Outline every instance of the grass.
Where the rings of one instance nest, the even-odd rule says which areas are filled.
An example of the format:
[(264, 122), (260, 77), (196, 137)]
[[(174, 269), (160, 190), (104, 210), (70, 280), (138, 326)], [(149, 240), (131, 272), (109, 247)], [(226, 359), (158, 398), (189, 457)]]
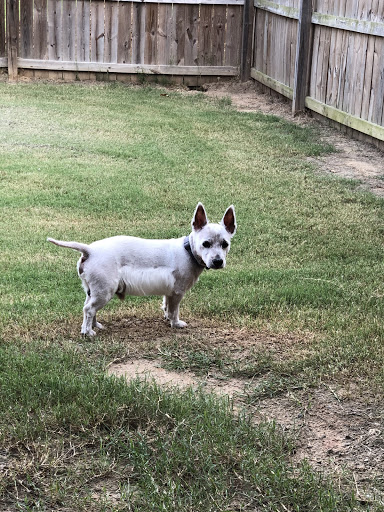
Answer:
[[(238, 228), (225, 272), (206, 272), (182, 303), (182, 316), (202, 317), (256, 330), (310, 336), (305, 355), (291, 354), (288, 361), (277, 360), (267, 349), (239, 363), (223, 350), (168, 347), (164, 359), (169, 366), (203, 372), (215, 367), (228, 376), (266, 376), (252, 397), (278, 394), (292, 386), (314, 385), (322, 380), (355, 381), (380, 396), (384, 387), (383, 300), (383, 201), (357, 190), (357, 182), (317, 176), (306, 158), (332, 151), (313, 129), (300, 127), (273, 116), (235, 112), (227, 101), (207, 101), (202, 94), (187, 96), (171, 91), (164, 97), (159, 89), (100, 85), (0, 84), (0, 287), (1, 429), (7, 470), (1, 481), (3, 496), (17, 510), (162, 510), (253, 510), (342, 511), (354, 508), (353, 495), (343, 496), (307, 467), (290, 464), (292, 444), (275, 425), (252, 426), (246, 416), (235, 419), (228, 403), (200, 394), (163, 391), (150, 384), (126, 383), (103, 376), (106, 361), (126, 354), (126, 339), (120, 343), (103, 333), (102, 341), (84, 342), (67, 330), (71, 323), (80, 329), (83, 294), (75, 270), (77, 254), (46, 244), (46, 236), (87, 242), (121, 233), (147, 237), (178, 237), (187, 234), (196, 202), (203, 201), (212, 220), (219, 220), (228, 204), (235, 204)], [(103, 314), (117, 318), (142, 308), (158, 316), (158, 298), (130, 298), (125, 303), (111, 302)]]
[(0, 490), (7, 495), (8, 503), (17, 502), (20, 510), (100, 510), (181, 511), (263, 510), (267, 511), (291, 509), (299, 510), (346, 511), (354, 504), (353, 498), (334, 491), (329, 483), (316, 474), (304, 463), (294, 468), (288, 461), (294, 446), (275, 424), (253, 425), (247, 416), (235, 416), (228, 401), (200, 392), (163, 391), (152, 383), (133, 381), (127, 385), (124, 380), (111, 378), (96, 368), (87, 368), (79, 355), (56, 348), (44, 349), (29, 346), (25, 352), (10, 346), (1, 352), (2, 378), (0, 393), (3, 412), (0, 422), (1, 440), (13, 446), (12, 452), (27, 461), (22, 469), (11, 463), (0, 481)]

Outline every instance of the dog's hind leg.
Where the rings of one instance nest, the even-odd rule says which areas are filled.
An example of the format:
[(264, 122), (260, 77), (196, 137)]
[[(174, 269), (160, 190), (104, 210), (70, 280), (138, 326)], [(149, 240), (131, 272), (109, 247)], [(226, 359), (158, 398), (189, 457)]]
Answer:
[[(92, 328), (104, 329), (104, 327), (101, 323), (97, 322), (96, 318), (96, 314), (95, 313), (92, 324)], [(89, 288), (86, 292), (86, 299), (84, 304), (84, 308), (86, 306), (90, 299), (90, 292)], [(82, 332), (83, 334), (83, 330), (82, 328)]]
[(113, 295), (112, 293), (104, 295), (96, 294), (92, 294), (88, 291), (87, 296), (83, 310), (83, 322), (81, 330), (81, 334), (90, 336), (94, 336), (96, 334), (93, 328), (96, 327), (101, 329), (103, 328), (102, 324), (98, 323), (96, 319), (96, 313), (110, 301)]
[(171, 327), (182, 328), (187, 326), (186, 322), (179, 319), (179, 308), (183, 295), (177, 294), (166, 297), (167, 311), (167, 315), (169, 322), (170, 320)]

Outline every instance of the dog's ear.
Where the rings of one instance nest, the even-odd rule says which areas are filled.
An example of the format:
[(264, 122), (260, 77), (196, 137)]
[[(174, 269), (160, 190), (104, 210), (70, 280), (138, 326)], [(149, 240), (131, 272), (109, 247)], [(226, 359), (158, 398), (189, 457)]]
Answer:
[(203, 205), (199, 202), (197, 206), (191, 223), (192, 227), (195, 231), (199, 231), (200, 230), (209, 222)]
[(233, 236), (235, 234), (237, 226), (236, 224), (236, 220), (234, 206), (232, 205), (227, 208), (227, 209), (225, 213), (221, 222), (224, 226), (227, 231)]

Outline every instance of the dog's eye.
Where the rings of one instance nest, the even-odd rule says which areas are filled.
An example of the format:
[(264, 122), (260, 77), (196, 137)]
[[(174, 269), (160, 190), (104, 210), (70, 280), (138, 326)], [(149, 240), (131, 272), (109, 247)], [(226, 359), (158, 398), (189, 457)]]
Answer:
[(211, 247), (211, 243), (208, 241), (204, 241), (202, 245), (203, 245), (204, 248), (209, 248)]
[(227, 248), (229, 244), (228, 243), (227, 241), (223, 241), (222, 244), (222, 248), (225, 249)]

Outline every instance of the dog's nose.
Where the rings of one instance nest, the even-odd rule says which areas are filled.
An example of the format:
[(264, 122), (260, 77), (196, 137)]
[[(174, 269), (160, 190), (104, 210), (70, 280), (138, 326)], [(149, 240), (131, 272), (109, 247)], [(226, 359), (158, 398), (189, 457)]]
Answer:
[(216, 258), (212, 261), (214, 268), (221, 268), (223, 265), (223, 260), (220, 258)]

